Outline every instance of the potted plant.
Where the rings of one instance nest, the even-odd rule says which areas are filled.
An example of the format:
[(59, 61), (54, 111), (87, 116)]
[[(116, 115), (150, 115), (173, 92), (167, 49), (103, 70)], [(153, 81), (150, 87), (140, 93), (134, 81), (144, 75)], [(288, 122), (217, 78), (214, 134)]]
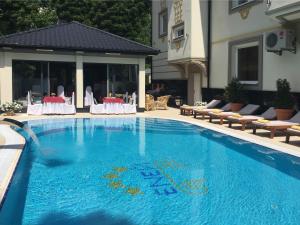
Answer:
[(11, 116), (15, 115), (16, 112), (21, 112), (22, 108), (23, 108), (22, 104), (14, 101), (15, 102), (10, 103), (8, 102), (1, 105), (1, 109), (4, 113), (4, 115), (9, 116)]
[(226, 101), (232, 103), (230, 104), (231, 108), (231, 111), (236, 112), (240, 110), (242, 108), (244, 100), (243, 95), (243, 86), (239, 81), (237, 78), (233, 78), (229, 84), (225, 87), (225, 91), (224, 96)]
[(277, 91), (274, 105), (276, 112), (278, 121), (279, 120), (287, 120), (292, 117), (294, 111), (293, 106), (294, 108), (294, 100), (292, 95), (290, 92), (290, 86), (289, 82), (285, 79), (278, 79), (276, 83), (277, 89)]

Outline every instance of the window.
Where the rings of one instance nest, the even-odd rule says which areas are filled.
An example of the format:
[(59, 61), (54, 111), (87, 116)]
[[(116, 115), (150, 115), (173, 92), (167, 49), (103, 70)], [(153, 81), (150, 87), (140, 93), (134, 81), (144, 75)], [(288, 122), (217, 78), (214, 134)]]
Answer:
[(258, 45), (254, 46), (237, 48), (237, 63), (236, 74), (238, 78), (241, 82), (252, 84), (256, 84), (258, 81), (258, 66), (259, 68), (258, 61), (258, 54), (259, 48), (258, 50)]
[(243, 5), (250, 2), (253, 2), (255, 0), (232, 0), (231, 9), (232, 7), (232, 9)]
[(238, 41), (231, 42), (229, 45), (230, 52), (229, 63), (230, 68), (229, 77), (230, 81), (234, 77), (240, 79), (238, 80), (249, 88), (247, 89), (257, 89), (261, 88), (262, 84), (262, 55), (263, 51), (262, 42), (263, 39), (262, 36), (252, 38)]
[(264, 2), (262, 1), (264, 0), (230, 0), (229, 3), (229, 13), (233, 13), (239, 11), (241, 8), (251, 6), (249, 5), (254, 5), (260, 3)]
[(177, 25), (173, 27), (173, 40), (176, 40), (184, 38), (184, 25), (183, 23), (178, 25)]
[(168, 25), (168, 16), (167, 9), (163, 10), (163, 11), (159, 13), (159, 35), (160, 37), (165, 36), (167, 35)]

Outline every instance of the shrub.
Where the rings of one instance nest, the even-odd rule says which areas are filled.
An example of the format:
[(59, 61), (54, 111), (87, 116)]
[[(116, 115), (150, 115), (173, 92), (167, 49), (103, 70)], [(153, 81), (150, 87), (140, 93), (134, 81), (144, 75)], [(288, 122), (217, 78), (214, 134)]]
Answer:
[(277, 89), (276, 97), (275, 100), (274, 104), (275, 108), (280, 109), (292, 109), (295, 103), (292, 95), (290, 92), (290, 86), (289, 82), (285, 79), (278, 79), (276, 83)]
[(243, 86), (239, 81), (238, 79), (234, 78), (233, 78), (229, 84), (225, 87), (225, 91), (224, 96), (226, 101), (232, 103), (243, 103), (244, 101), (243, 90)]
[(1, 105), (1, 109), (4, 113), (9, 114), (13, 114), (17, 112), (21, 112), (21, 111), (23, 107), (21, 103), (15, 101), (13, 102), (8, 102)]

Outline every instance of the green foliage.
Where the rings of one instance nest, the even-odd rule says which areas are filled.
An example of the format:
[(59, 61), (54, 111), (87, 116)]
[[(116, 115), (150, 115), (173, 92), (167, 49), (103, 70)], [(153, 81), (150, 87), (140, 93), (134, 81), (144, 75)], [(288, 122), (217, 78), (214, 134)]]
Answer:
[(23, 107), (21, 103), (15, 101), (13, 102), (7, 102), (1, 105), (1, 110), (5, 113), (10, 113), (21, 112), (21, 111)]
[(232, 79), (230, 83), (225, 87), (225, 91), (224, 96), (227, 102), (234, 103), (243, 103), (244, 101), (243, 90), (243, 86), (239, 81), (239, 80), (235, 78), (233, 79)]
[(35, 28), (49, 25), (55, 23), (57, 20), (56, 12), (46, 6), (42, 0), (17, 0), (19, 1), (11, 0), (0, 0), (0, 35), (3, 35), (11, 33), (18, 32)]
[(293, 108), (295, 102), (294, 101), (293, 97), (290, 92), (290, 86), (289, 82), (285, 79), (278, 79), (276, 83), (277, 87), (277, 91), (274, 106), (275, 104), (275, 108), (280, 109), (289, 109)]
[(0, 0), (0, 35), (12, 33), (45, 26), (59, 22), (65, 22), (76, 21), (105, 30), (112, 33), (146, 44), (150, 44), (151, 38), (151, 0), (125, 0), (121, 1), (93, 0), (17, 0)]

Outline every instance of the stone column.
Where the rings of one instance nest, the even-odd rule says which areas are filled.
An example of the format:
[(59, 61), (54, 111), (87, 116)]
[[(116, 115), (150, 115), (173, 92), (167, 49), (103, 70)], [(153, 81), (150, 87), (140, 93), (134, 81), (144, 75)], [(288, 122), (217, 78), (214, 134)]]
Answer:
[(194, 102), (201, 101), (202, 101), (202, 90), (201, 86), (202, 86), (201, 78), (201, 74), (199, 73), (195, 73), (193, 74), (194, 80), (193, 78), (194, 84), (193, 83), (194, 87)]
[(76, 107), (79, 108), (83, 108), (83, 97), (84, 99), (83, 90), (83, 84), (84, 86), (83, 77), (83, 57), (81, 54), (77, 54), (76, 57)]
[(12, 74), (12, 58), (11, 53), (5, 52), (1, 54), (0, 55), (0, 86), (1, 100), (1, 104), (8, 102), (12, 102), (13, 100), (13, 93)]
[(139, 65), (138, 82), (138, 107), (140, 110), (144, 110), (145, 108), (145, 58), (140, 58), (139, 61)]

